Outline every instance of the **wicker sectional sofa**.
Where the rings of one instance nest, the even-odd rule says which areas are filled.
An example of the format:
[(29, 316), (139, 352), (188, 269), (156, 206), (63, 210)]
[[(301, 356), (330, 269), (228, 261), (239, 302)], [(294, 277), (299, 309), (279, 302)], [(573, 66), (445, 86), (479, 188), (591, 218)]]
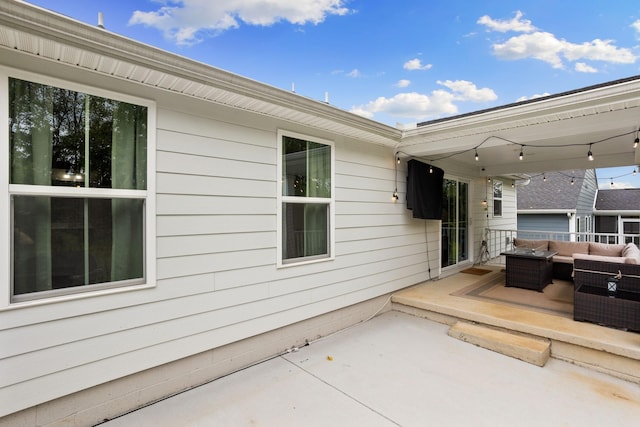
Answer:
[(622, 244), (606, 244), (590, 242), (575, 242), (548, 240), (528, 240), (515, 238), (513, 246), (557, 252), (553, 257), (553, 277), (563, 280), (574, 280), (574, 320), (591, 322), (606, 326), (640, 332), (640, 249), (634, 243)]
[(563, 280), (573, 280), (574, 263), (576, 259), (583, 259), (607, 263), (640, 265), (640, 250), (634, 243), (622, 244), (610, 244), (591, 242), (580, 242), (553, 240), (535, 240), (514, 238), (513, 242), (515, 247), (525, 247), (531, 249), (558, 252), (553, 257), (553, 277)]
[[(607, 326), (640, 332), (640, 264), (623, 264), (586, 258), (576, 258), (574, 265), (574, 320), (591, 322)], [(615, 287), (615, 291), (608, 289), (612, 283)]]

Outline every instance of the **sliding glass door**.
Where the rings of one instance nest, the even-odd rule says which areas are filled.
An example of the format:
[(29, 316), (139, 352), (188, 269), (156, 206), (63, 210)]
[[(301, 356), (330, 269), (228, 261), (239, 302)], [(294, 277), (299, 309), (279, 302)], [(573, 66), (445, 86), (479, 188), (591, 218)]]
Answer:
[(469, 223), (468, 222), (468, 198), (469, 184), (455, 179), (445, 178), (443, 183), (442, 226), (442, 240), (441, 244), (442, 248), (441, 267), (449, 267), (468, 260)]

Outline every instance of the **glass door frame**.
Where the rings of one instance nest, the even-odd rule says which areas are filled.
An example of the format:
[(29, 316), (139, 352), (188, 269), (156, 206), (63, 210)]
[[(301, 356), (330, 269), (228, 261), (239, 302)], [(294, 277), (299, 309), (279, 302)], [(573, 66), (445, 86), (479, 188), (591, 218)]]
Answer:
[[(447, 196), (446, 186), (443, 190), (443, 217), (441, 223), (441, 246), (440, 267), (444, 271), (460, 267), (461, 265), (470, 263), (471, 233), (470, 191), (471, 189), (471, 182), (469, 180), (454, 176), (445, 176), (443, 184), (445, 186), (447, 181), (455, 183), (455, 213), (454, 226), (450, 227), (451, 222), (447, 220), (444, 216), (448, 204), (445, 199)], [(445, 241), (447, 234), (444, 229), (452, 228), (455, 235), (454, 240), (454, 263), (448, 264), (451, 259), (446, 253), (445, 248), (450, 240)], [(461, 183), (466, 187), (464, 204), (462, 207), (460, 202)], [(444, 258), (447, 255), (446, 266)], [(460, 217), (464, 214), (464, 218)]]

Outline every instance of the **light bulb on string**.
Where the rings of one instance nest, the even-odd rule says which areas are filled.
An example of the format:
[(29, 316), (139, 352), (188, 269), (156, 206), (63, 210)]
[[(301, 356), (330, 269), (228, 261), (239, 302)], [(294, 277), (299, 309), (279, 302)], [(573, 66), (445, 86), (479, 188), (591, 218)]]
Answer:
[(588, 155), (587, 156), (589, 161), (593, 161), (594, 160), (593, 155), (591, 149), (591, 145), (593, 144), (590, 144), (589, 147)]

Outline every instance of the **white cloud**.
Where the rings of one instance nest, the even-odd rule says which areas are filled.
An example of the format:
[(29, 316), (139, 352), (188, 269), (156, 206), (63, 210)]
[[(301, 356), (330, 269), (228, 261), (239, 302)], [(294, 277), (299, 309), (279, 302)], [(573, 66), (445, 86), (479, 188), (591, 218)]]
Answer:
[(546, 92), (545, 93), (539, 94), (535, 94), (529, 97), (525, 96), (523, 96), (517, 99), (516, 102), (524, 101), (526, 100), (544, 97), (550, 95), (550, 93)]
[(565, 42), (563, 53), (568, 60), (573, 61), (584, 58), (585, 59), (593, 60), (616, 63), (634, 63), (637, 58), (630, 49), (624, 48), (618, 48), (612, 45), (612, 40), (605, 40), (595, 39), (591, 42), (587, 42), (580, 44), (576, 44)]
[(485, 15), (478, 19), (477, 23), (483, 25), (484, 25), (493, 31), (503, 32), (507, 32), (511, 31), (529, 33), (535, 31), (536, 27), (532, 25), (531, 20), (521, 19), (523, 15), (522, 11), (517, 11), (514, 18), (510, 20), (497, 20)]
[(391, 98), (381, 97), (366, 104), (352, 107), (351, 112), (370, 118), (377, 113), (382, 113), (397, 117), (421, 120), (428, 118), (457, 114), (458, 108), (454, 101), (464, 101), (483, 102), (498, 99), (493, 90), (487, 88), (479, 89), (471, 82), (462, 80), (458, 81), (447, 80), (437, 82), (450, 90), (438, 89), (433, 91), (429, 94), (421, 94), (416, 92), (400, 93)]
[(451, 81), (450, 79), (445, 81), (438, 81), (437, 83), (450, 89), (454, 94), (456, 100), (466, 101), (481, 102), (492, 101), (497, 99), (497, 96), (492, 89), (486, 88), (479, 89), (471, 82), (463, 80)]
[(513, 60), (529, 58), (535, 58), (549, 63), (555, 68), (562, 68), (563, 64), (559, 54), (562, 50), (562, 42), (556, 39), (552, 34), (548, 33), (536, 32), (537, 33), (523, 35), (511, 38), (506, 42), (502, 44), (494, 44), (493, 47), (494, 54), (499, 58), (509, 60)]
[(445, 114), (456, 114), (458, 111), (457, 107), (452, 103), (454, 96), (449, 92), (442, 90), (435, 90), (429, 95), (421, 94), (414, 92), (398, 94), (391, 98), (380, 97), (375, 100), (363, 105), (358, 106), (351, 108), (351, 112), (371, 118), (375, 113), (384, 113), (396, 117), (408, 118), (421, 120), (430, 117), (439, 116)]
[(403, 68), (407, 70), (413, 71), (414, 70), (428, 70), (432, 68), (432, 64), (430, 64), (422, 65), (421, 60), (416, 58), (417, 59), (412, 59), (404, 63)]
[(575, 64), (575, 71), (586, 73), (597, 73), (598, 71), (596, 68), (592, 67), (587, 64), (582, 62), (579, 62)]
[(576, 61), (582, 59), (615, 63), (634, 63), (637, 58), (630, 49), (615, 47), (610, 40), (604, 40), (596, 39), (591, 42), (577, 44), (557, 39), (553, 34), (545, 32), (536, 32), (531, 34), (526, 34), (510, 38), (505, 43), (492, 45), (494, 53), (499, 59), (514, 60), (532, 58), (547, 62), (554, 68), (564, 68), (563, 58), (568, 61)]
[(640, 34), (640, 19), (638, 19), (630, 25), (631, 27), (635, 29), (639, 36)]
[(361, 74), (359, 70), (357, 69), (353, 69), (351, 72), (347, 73), (348, 78), (349, 77), (356, 78), (361, 77)]
[(408, 87), (411, 83), (411, 81), (410, 80), (402, 79), (395, 84), (396, 87), (403, 88)]
[(192, 44), (201, 41), (205, 34), (215, 34), (230, 29), (239, 27), (241, 23), (259, 26), (269, 26), (279, 22), (284, 21), (299, 25), (321, 23), (330, 15), (342, 16), (352, 11), (343, 6), (346, 0), (298, 0), (294, 2), (287, 0), (271, 0), (267, 2), (263, 0), (218, 0), (214, 1), (206, 0), (163, 0), (160, 8), (155, 11), (135, 11), (129, 21), (130, 25), (140, 24), (157, 28), (163, 32), (166, 37), (178, 44)]

